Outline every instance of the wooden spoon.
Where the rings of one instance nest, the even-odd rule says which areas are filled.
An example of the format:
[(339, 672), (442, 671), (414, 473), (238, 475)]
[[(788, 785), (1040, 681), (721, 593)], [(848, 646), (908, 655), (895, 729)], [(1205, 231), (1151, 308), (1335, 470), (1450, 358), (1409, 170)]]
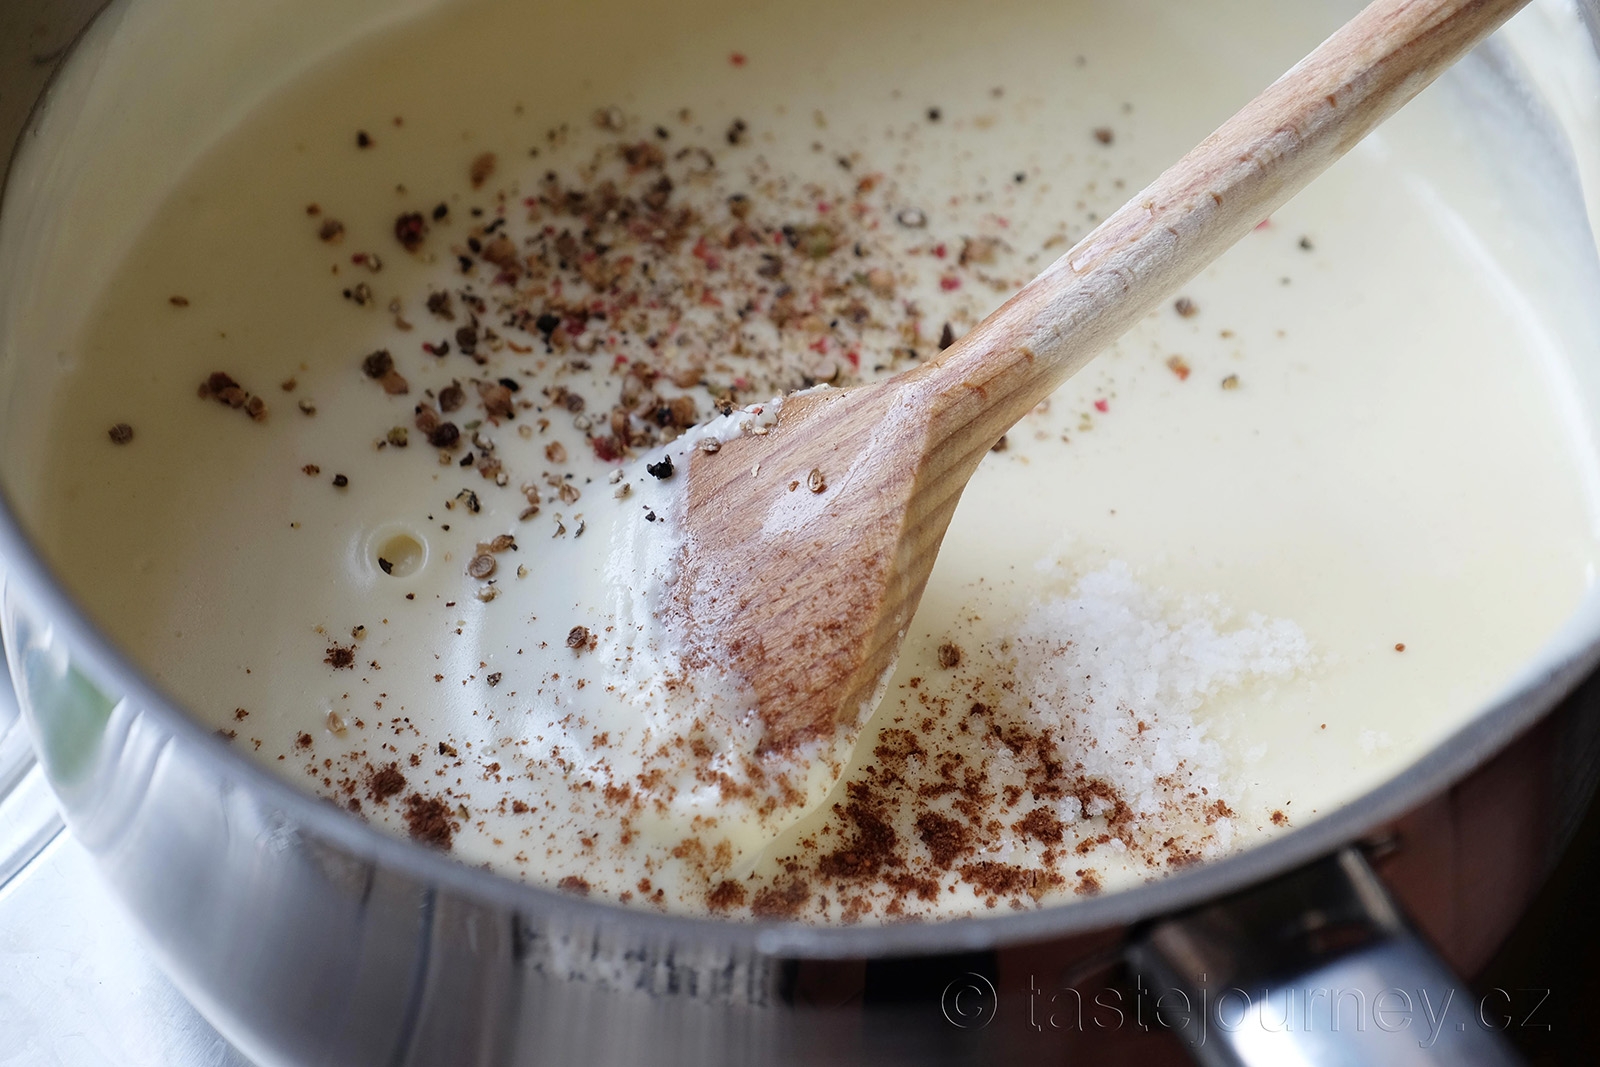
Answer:
[(983, 457), (1006, 431), (1096, 354), (1266, 217), (1525, 4), (1527, 0), (1376, 0), (948, 350), (897, 377), (848, 389), (805, 392), (785, 399), (772, 432), (733, 440), (714, 453), (696, 452), (689, 468), (685, 552), (674, 594), (693, 661), (732, 670), (754, 689), (762, 722), (764, 754), (780, 754), (862, 724), (882, 693), (961, 492)]

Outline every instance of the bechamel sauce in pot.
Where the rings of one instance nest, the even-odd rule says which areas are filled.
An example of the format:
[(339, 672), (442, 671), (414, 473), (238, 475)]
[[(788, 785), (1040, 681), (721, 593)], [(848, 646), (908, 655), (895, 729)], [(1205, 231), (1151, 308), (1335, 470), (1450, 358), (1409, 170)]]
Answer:
[(449, 4), (339, 48), (255, 104), (197, 163), (176, 168), (105, 283), (86, 285), (50, 420), (47, 486), (33, 529), (54, 567), (115, 639), (239, 751), (366, 818), (512, 876), (666, 910), (851, 922), (1038, 906), (1130, 885), (1306, 822), (1403, 769), (1496, 693), (1580, 603), (1596, 563), (1593, 450), (1564, 403), (1567, 356), (1495, 264), (1530, 223), (1514, 204), (1464, 225), (1450, 203), (1493, 194), (1445, 91), (1430, 91), (1017, 426), (968, 486), (886, 696), (855, 747), (779, 769), (755, 761), (737, 680), (688, 676), (648, 635), (646, 585), (614, 580), (671, 538), (674, 483), (645, 469), (695, 446), (722, 401), (717, 433), (756, 432), (782, 390), (905, 368), (958, 335), (1339, 23), (1345, 5), (1126, 3), (877, 4)]

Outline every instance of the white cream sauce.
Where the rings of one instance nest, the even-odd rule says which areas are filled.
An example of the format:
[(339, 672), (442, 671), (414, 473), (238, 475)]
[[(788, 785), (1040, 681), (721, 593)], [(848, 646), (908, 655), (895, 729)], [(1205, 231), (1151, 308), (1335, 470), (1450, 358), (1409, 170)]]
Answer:
[[(888, 183), (877, 258), (901, 271), (896, 299), (922, 309), (925, 351), (945, 320), (959, 333), (1335, 27), (1348, 4), (1006, 1), (973, 15), (961, 4), (524, 4), (454, 3), (349, 43), (253, 101), (199, 161), (145, 158), (148, 220), (100, 283), (40, 305), (65, 336), (48, 437), (48, 492), (32, 519), (51, 560), (96, 618), (198, 716), (291, 780), (343, 800), (352, 778), (363, 815), (405, 833), (408, 794), (443, 800), (455, 855), (520, 877), (675, 910), (702, 911), (714, 885), (737, 880), (759, 912), (831, 919), (960, 914), (999, 900), (1051, 901), (1152, 877), (1175, 862), (1152, 842), (1180, 837), (1180, 859), (1232, 850), (1325, 812), (1404, 769), (1493, 697), (1575, 609), (1593, 580), (1596, 544), (1593, 447), (1565, 402), (1568, 354), (1497, 265), (1500, 248), (1528, 238), (1517, 204), (1464, 221), (1453, 205), (1483, 195), (1482, 166), (1441, 88), (1425, 95), (1185, 289), (1194, 314), (1154, 313), (1014, 430), (968, 487), (883, 702), (851, 761), (817, 759), (774, 808), (770, 784), (743, 795), (692, 773), (711, 764), (738, 778), (754, 732), (737, 679), (686, 680), (649, 626), (671, 560), (651, 556), (651, 505), (669, 517), (671, 487), (630, 466), (623, 498), (574, 414), (539, 397), (553, 383), (601, 400), (617, 388), (604, 338), (584, 370), (540, 351), (492, 357), (540, 406), (485, 432), (513, 477), (500, 491), (473, 470), (437, 463), (414, 427), (409, 449), (373, 446), (430, 391), (483, 372), (459, 355), (423, 358), (418, 342), (448, 336), (421, 299), (457, 276), (450, 251), (502, 190), (513, 215), (548, 167), (574, 172), (608, 136), (589, 116), (613, 106), (631, 132), (712, 147), (732, 181), (762, 161), (794, 204), (879, 172)], [(1064, 827), (1060, 843), (1016, 829), (1028, 774), (997, 734), (1054, 723), (1056, 751), (1112, 785), (1134, 813), (1118, 833), (1113, 802), (1077, 793), (1039, 801)], [(881, 815), (896, 837), (895, 869), (937, 882), (934, 897), (826, 874), (862, 827), (845, 813), (851, 783), (899, 793)], [(963, 754), (985, 783), (977, 814), (910, 798), (942, 752)], [(223, 369), (269, 403), (265, 423), (195, 396), (195, 384)], [(930, 811), (967, 822), (973, 840), (946, 866), (916, 819)], [(450, 205), (418, 256), (394, 242), (397, 212)], [(982, 862), (1062, 873), (1020, 894), (960, 870)], [(387, 397), (358, 367), (378, 347), (392, 350), (412, 392)], [(539, 515), (518, 518), (557, 441), (577, 499), (547, 482)], [(625, 820), (604, 794), (655, 767), (668, 768)], [(1001, 241), (993, 267), (952, 274), (955, 253), (973, 236)], [(476, 544), (513, 533), (490, 583), (464, 573)], [(394, 762), (407, 783), (394, 797), (373, 799), (362, 773)], [(896, 228), (888, 196), (926, 212), (926, 231)], [(341, 244), (319, 242), (309, 203), (345, 225)], [(499, 165), (481, 191), (466, 182), (468, 163), (489, 150)], [(359, 308), (340, 291), (361, 281), (374, 298)], [(324, 661), (333, 645), (354, 650), (349, 670)], [(744, 119), (749, 143), (730, 147), (723, 130)], [(382, 255), (379, 273), (350, 262), (357, 251)], [(115, 446), (106, 429), (126, 421), (135, 439)]]

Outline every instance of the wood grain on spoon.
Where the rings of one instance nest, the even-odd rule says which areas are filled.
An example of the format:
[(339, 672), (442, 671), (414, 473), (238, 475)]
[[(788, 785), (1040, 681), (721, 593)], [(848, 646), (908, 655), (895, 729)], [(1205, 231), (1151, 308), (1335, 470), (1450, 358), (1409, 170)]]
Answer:
[(785, 401), (771, 434), (736, 439), (714, 453), (696, 453), (689, 471), (686, 549), (674, 597), (693, 660), (739, 674), (756, 693), (766, 752), (779, 754), (862, 721), (894, 663), (960, 494), (985, 454), (1009, 428), (1109, 343), (1223, 252), (1525, 4), (1524, 0), (1376, 0), (964, 337), (933, 360), (888, 380), (847, 389), (796, 394)]

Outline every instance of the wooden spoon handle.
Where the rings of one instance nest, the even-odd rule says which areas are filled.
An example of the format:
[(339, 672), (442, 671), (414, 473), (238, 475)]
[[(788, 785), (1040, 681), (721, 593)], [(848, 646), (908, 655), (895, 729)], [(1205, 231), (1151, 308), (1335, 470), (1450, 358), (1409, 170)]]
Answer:
[(1212, 261), (1522, 7), (1528, 0), (1376, 0), (1038, 276), (919, 375), (924, 408), (934, 421), (933, 436), (978, 459), (1001, 435), (1081, 366)]

